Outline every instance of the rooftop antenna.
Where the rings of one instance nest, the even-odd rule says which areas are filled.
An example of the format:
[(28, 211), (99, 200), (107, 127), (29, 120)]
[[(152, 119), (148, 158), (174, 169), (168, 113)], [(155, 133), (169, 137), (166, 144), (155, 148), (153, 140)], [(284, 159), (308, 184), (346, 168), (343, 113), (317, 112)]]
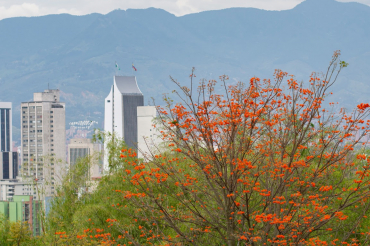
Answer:
[(49, 89), (49, 82), (48, 84), (48, 91)]

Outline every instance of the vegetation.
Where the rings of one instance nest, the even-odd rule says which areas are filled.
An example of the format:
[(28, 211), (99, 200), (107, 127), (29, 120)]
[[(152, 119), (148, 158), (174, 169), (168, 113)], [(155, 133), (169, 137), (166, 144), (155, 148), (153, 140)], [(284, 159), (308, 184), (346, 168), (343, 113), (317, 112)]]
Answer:
[[(86, 173), (92, 160), (88, 157), (79, 161), (63, 181), (44, 226), (46, 232), (33, 244), (46, 245), (271, 245), (368, 245), (370, 232), (368, 219), (370, 206), (370, 159), (363, 140), (369, 133), (370, 122), (368, 118), (370, 111), (370, 104), (359, 104), (353, 112), (347, 112), (331, 103), (324, 109), (323, 104), (340, 71), (349, 64), (339, 60), (340, 52), (335, 52), (325, 75), (312, 74), (307, 88), (285, 72), (276, 69), (274, 81), (251, 78), (248, 84), (238, 83), (227, 86), (228, 76), (219, 77), (224, 90), (223, 94), (216, 94), (217, 81), (202, 81), (197, 88), (193, 88), (194, 70), (190, 76), (191, 84), (190, 89), (173, 80), (181, 89), (176, 93), (183, 102), (174, 104), (170, 98), (165, 97), (166, 105), (158, 108), (158, 119), (155, 125), (160, 131), (164, 146), (158, 146), (152, 149), (145, 160), (137, 158), (137, 152), (126, 147), (122, 140), (109, 135), (98, 135), (97, 139), (105, 140), (110, 162), (110, 171), (96, 185), (87, 179)], [(6, 223), (0, 228), (10, 228)]]

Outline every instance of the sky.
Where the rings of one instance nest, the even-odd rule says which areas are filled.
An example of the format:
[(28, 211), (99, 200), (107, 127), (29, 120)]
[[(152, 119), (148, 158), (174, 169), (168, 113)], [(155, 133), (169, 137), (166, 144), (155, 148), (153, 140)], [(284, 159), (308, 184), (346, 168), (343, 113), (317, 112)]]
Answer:
[[(83, 15), (91, 13), (100, 13), (105, 14), (117, 9), (126, 9), (130, 8), (141, 9), (152, 7), (163, 9), (177, 16), (209, 10), (221, 9), (235, 7), (251, 7), (268, 10), (284, 10), (293, 8), (304, 0), (29, 0), (0, 0), (0, 19), (22, 16), (39, 16), (51, 14), (68, 13), (74, 15)], [(341, 2), (359, 2), (370, 6), (370, 0), (337, 0)]]

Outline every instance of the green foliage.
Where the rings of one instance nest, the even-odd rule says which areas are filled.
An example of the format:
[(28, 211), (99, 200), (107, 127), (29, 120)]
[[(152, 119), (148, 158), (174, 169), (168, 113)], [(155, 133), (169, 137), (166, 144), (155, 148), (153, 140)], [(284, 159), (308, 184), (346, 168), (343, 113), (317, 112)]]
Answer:
[(39, 238), (33, 237), (28, 223), (19, 221), (15, 222), (10, 222), (8, 219), (7, 220), (3, 214), (0, 214), (0, 245), (3, 246), (29, 246), (33, 245), (35, 246), (40, 245), (40, 243)]
[[(128, 200), (124, 198), (126, 194), (121, 191), (134, 191), (128, 180), (124, 180), (124, 172), (130, 171), (134, 174), (140, 172), (127, 163), (138, 162), (137, 157), (121, 155), (121, 149), (128, 150), (124, 142), (111, 135), (97, 135), (96, 141), (108, 141), (107, 148), (110, 155), (110, 167), (109, 174), (102, 177), (98, 184), (90, 182), (86, 174), (92, 159), (88, 158), (80, 159), (63, 180), (62, 186), (58, 190), (58, 195), (53, 199), (52, 207), (46, 222), (46, 233), (34, 242), (48, 245), (100, 245), (99, 238), (95, 238), (96, 234), (108, 233), (115, 241), (112, 245), (129, 243), (131, 238), (118, 238), (127, 232), (139, 242), (144, 243), (146, 238), (141, 239), (141, 233), (140, 226), (147, 227), (147, 222), (133, 221), (140, 217), (147, 216), (150, 223), (157, 222), (157, 230), (173, 237), (177, 235), (175, 231), (166, 227), (165, 223), (159, 219), (153, 221), (149, 219), (159, 215), (158, 211), (142, 211), (138, 217), (138, 206), (135, 206), (134, 200)], [(176, 186), (161, 187), (157, 186), (151, 186), (155, 195), (170, 207), (175, 207), (180, 215), (187, 208), (179, 206), (176, 200), (176, 193), (185, 192), (184, 197), (191, 199), (191, 192), (182, 191)], [(335, 233), (344, 234), (350, 232), (358, 217), (370, 215), (362, 214), (363, 206), (370, 206), (365, 203), (344, 212), (350, 218), (340, 222), (342, 230)], [(177, 165), (183, 169), (183, 173), (195, 177), (199, 176), (189, 166), (194, 163), (190, 160), (181, 160)], [(341, 179), (342, 175), (338, 171), (327, 174), (332, 183), (342, 182), (346, 183), (350, 181)], [(197, 237), (205, 237), (201, 240), (215, 246), (219, 240), (194, 231)], [(182, 157), (179, 153), (169, 152), (164, 149), (165, 157), (169, 159)], [(181, 223), (180, 228), (184, 231), (191, 231), (192, 224)], [(310, 152), (310, 148), (301, 150), (301, 156), (305, 158)], [(156, 245), (160, 245), (164, 243), (159, 237), (151, 242)], [(3, 223), (0, 228), (3, 231), (9, 230), (10, 226)], [(354, 170), (361, 167), (361, 160), (356, 160)], [(369, 150), (359, 149), (357, 153), (370, 154)], [(339, 237), (341, 235), (333, 235), (328, 232), (328, 241), (332, 236)], [(364, 231), (370, 224), (361, 224)], [(82, 235), (88, 235), (84, 238), (77, 239)], [(352, 160), (355, 156), (347, 156)], [(353, 237), (359, 237), (362, 235), (354, 235)], [(334, 221), (330, 223), (339, 223)], [(338, 204), (342, 201), (338, 200)]]

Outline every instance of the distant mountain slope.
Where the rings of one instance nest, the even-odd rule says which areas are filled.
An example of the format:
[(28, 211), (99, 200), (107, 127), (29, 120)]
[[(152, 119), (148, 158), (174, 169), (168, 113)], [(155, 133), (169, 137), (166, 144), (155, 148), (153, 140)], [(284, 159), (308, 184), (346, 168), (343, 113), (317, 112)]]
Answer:
[(106, 15), (94, 14), (83, 16), (73, 16), (64, 14), (27, 18), (11, 18), (0, 21), (0, 101), (13, 101), (14, 109), (14, 125), (19, 128), (19, 106), (21, 101), (31, 100), (33, 92), (46, 89), (48, 82), (52, 88), (62, 89), (62, 98), (67, 104), (67, 122), (82, 120), (97, 120), (102, 127), (104, 100), (112, 83), (112, 77), (116, 72), (114, 66), (116, 60), (122, 70), (117, 74), (132, 75), (131, 64), (133, 61), (138, 70), (135, 74), (147, 102), (153, 97), (159, 101), (163, 92), (170, 92), (174, 88), (169, 79), (169, 74), (186, 84), (191, 67), (197, 67), (197, 78), (217, 78), (222, 74), (227, 74), (232, 78), (231, 82), (238, 80), (247, 81), (250, 76), (271, 77), (275, 69), (279, 68), (296, 75), (300, 79), (306, 79), (311, 72), (325, 70), (333, 51), (338, 49), (342, 50), (342, 58), (351, 65), (343, 72), (338, 83), (333, 89), (335, 94), (331, 99), (339, 102), (345, 107), (352, 107), (359, 102), (368, 102), (370, 70), (370, 7), (356, 3), (342, 3), (331, 0), (307, 0), (293, 9), (284, 11), (267, 11), (250, 8), (236, 8), (214, 11), (209, 11), (177, 17), (163, 10), (153, 8), (137, 10), (116, 10)]

